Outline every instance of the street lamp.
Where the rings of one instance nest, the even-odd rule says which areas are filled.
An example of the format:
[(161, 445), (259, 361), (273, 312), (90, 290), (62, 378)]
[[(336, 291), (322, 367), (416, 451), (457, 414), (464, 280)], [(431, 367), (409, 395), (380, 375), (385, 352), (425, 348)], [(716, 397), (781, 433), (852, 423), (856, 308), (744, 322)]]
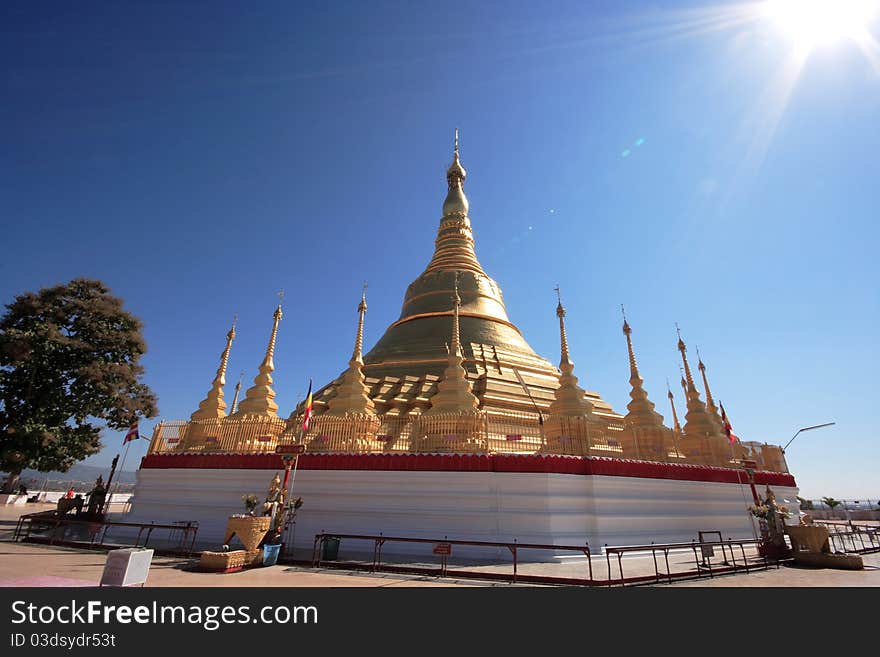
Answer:
[(795, 434), (782, 449), (783, 453), (784, 453), (786, 449), (797, 436), (802, 432), (825, 427), (830, 426), (836, 424), (835, 422), (831, 422), (822, 424), (803, 428), (799, 429)]

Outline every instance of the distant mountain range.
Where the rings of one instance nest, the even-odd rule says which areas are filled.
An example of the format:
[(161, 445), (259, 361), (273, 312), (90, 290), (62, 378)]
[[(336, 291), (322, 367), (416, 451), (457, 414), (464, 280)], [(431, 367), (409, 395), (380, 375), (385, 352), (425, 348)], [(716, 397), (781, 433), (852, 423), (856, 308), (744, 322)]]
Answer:
[[(40, 488), (44, 481), (48, 480), (50, 488), (53, 482), (69, 483), (74, 482), (85, 484), (91, 487), (99, 475), (103, 477), (105, 484), (110, 474), (110, 467), (100, 467), (80, 464), (76, 464), (66, 472), (41, 472), (27, 468), (22, 472), (21, 480), (29, 489)], [(136, 471), (121, 471), (117, 468), (113, 481), (122, 484), (134, 484), (136, 480)], [(6, 473), (1, 476), (5, 479)]]

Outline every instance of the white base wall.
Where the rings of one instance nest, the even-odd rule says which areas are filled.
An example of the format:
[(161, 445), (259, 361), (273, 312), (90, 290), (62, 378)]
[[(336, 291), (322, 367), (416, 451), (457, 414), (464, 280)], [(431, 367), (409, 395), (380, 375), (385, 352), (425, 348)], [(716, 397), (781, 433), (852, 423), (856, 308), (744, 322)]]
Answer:
[[(723, 538), (754, 538), (753, 522), (746, 508), (753, 503), (748, 485), (614, 476), (535, 473), (481, 472), (300, 470), (296, 475), (292, 497), (302, 496), (304, 503), (296, 517), (295, 548), (311, 550), (315, 535), (320, 532), (506, 542), (581, 545), (587, 541), (595, 555), (605, 545), (627, 545), (697, 540), (698, 531), (721, 531)], [(219, 549), (228, 515), (245, 511), (240, 496), (252, 493), (263, 499), (275, 470), (235, 469), (140, 469), (127, 521), (146, 522), (199, 521), (198, 546)], [(773, 487), (776, 496), (797, 518), (797, 487)], [(414, 553), (412, 545), (387, 543), (382, 553)], [(480, 557), (507, 556), (479, 550)], [(372, 544), (363, 543), (364, 550), (372, 551)], [(467, 554), (457, 547), (456, 555)]]

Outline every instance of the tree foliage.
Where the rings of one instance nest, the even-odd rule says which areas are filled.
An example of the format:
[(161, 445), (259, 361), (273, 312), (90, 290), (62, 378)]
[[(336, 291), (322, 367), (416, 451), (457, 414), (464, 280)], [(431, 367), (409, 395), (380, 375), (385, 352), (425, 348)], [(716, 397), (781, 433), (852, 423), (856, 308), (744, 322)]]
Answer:
[(804, 511), (810, 510), (814, 510), (814, 505), (813, 501), (797, 496), (800, 508)]
[(837, 500), (832, 497), (823, 497), (821, 501), (824, 505), (828, 507), (830, 511), (830, 515), (833, 516), (834, 508), (840, 505), (841, 501)]
[(140, 321), (123, 309), (123, 301), (113, 296), (101, 281), (75, 278), (72, 282), (16, 297), (0, 320), (0, 469), (16, 475), (24, 468), (65, 471), (78, 461), (101, 450), (100, 433), (103, 426), (118, 430), (126, 428), (139, 417), (154, 417), (157, 413), (155, 395), (139, 379), (144, 372), (139, 360), (146, 350)]

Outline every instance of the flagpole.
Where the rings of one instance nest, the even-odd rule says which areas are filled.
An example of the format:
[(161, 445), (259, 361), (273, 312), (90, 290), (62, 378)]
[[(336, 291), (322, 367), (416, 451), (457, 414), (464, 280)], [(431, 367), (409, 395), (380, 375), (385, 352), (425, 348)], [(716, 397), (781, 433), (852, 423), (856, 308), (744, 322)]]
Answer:
[[(299, 452), (294, 456), (293, 473), (291, 477), (291, 470), (288, 458), (286, 463), (285, 474), (286, 493), (285, 504), (285, 523), (289, 532), (296, 523), (292, 518), (295, 511), (291, 497), (298, 465)], [(299, 428), (299, 444), (303, 446), (308, 423), (310, 419), (312, 400), (312, 381), (310, 378), (308, 394), (305, 401), (306, 405), (304, 409), (304, 419)], [(294, 547), (291, 539), (289, 546), (285, 550), (285, 554), (293, 554)], [(290, 477), (289, 483), (287, 478)]]
[[(122, 460), (119, 469), (119, 474), (121, 478), (126, 458), (132, 441), (127, 439), (125, 449), (123, 453)], [(108, 514), (112, 503), (113, 491), (110, 491), (107, 501), (106, 506), (107, 504)], [(119, 485), (119, 478), (118, 478), (114, 489), (118, 491)]]

